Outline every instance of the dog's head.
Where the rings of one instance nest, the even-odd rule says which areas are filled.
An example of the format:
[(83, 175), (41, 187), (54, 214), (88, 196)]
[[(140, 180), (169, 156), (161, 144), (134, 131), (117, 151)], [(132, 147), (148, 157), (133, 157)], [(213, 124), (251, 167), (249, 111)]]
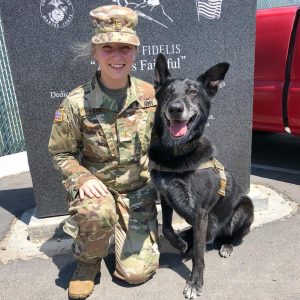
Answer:
[(169, 71), (167, 62), (163, 54), (159, 54), (156, 60), (155, 69), (154, 87), (156, 92), (156, 97), (158, 104), (156, 111), (155, 122), (154, 126), (158, 135), (164, 142), (167, 147), (185, 143), (202, 135), (209, 115), (210, 105), (211, 98), (217, 93), (219, 84), (225, 77), (229, 67), (227, 62), (217, 64), (201, 75), (196, 80), (172, 78)]

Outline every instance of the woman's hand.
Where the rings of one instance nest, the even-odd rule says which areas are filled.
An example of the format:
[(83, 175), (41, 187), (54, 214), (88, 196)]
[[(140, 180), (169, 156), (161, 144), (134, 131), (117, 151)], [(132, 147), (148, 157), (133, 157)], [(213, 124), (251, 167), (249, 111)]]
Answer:
[(85, 196), (85, 195), (91, 198), (96, 197), (106, 196), (109, 192), (107, 188), (100, 180), (96, 179), (90, 179), (83, 183), (81, 187), (79, 189), (79, 193), (81, 200), (83, 200)]

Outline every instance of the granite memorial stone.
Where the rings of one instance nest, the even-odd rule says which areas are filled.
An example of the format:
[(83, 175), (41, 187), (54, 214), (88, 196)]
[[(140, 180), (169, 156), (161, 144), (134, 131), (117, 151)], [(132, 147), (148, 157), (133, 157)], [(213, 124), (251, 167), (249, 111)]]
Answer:
[(195, 78), (210, 67), (219, 62), (228, 61), (231, 66), (218, 95), (213, 101), (206, 134), (210, 136), (218, 150), (218, 157), (235, 176), (246, 192), (249, 188), (251, 149), (252, 99), (254, 59), (256, 0), (205, 0), (172, 1), (162, 0), (136, 0), (128, 1), (110, 0), (104, 1), (46, 0), (19, 1), (15, 0), (2, 0), (1, 5), (1, 15), (12, 74), (22, 121), (30, 169), (32, 177), (38, 217), (61, 215), (68, 212), (65, 200), (66, 193), (61, 184), (61, 177), (54, 169), (47, 148), (54, 113), (65, 96), (73, 89), (89, 80), (97, 69), (94, 60), (75, 60), (72, 45), (89, 41), (92, 35), (92, 29), (89, 19), (89, 10), (99, 6), (109, 4), (127, 6), (137, 11), (140, 20), (137, 29), (141, 42), (138, 56), (133, 68), (133, 75), (152, 83), (155, 60), (158, 53), (163, 53), (167, 58), (170, 70), (174, 76)]

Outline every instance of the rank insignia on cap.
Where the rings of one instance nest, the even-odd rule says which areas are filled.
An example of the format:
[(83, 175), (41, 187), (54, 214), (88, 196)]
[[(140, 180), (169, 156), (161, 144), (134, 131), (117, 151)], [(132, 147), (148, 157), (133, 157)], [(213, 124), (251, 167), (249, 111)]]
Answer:
[(54, 122), (62, 122), (63, 120), (63, 109), (60, 109), (55, 112)]
[(115, 18), (114, 21), (114, 29), (117, 31), (121, 30), (122, 26), (122, 21), (119, 19)]

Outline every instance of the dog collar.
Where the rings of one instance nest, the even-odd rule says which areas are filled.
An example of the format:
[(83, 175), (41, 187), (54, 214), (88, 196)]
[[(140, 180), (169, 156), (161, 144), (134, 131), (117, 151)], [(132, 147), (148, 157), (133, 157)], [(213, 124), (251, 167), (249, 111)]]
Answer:
[(199, 143), (199, 139), (195, 139), (195, 140), (189, 142), (185, 144), (179, 145), (172, 148), (173, 150), (173, 155), (176, 156), (181, 156), (193, 151), (194, 150), (198, 147)]

